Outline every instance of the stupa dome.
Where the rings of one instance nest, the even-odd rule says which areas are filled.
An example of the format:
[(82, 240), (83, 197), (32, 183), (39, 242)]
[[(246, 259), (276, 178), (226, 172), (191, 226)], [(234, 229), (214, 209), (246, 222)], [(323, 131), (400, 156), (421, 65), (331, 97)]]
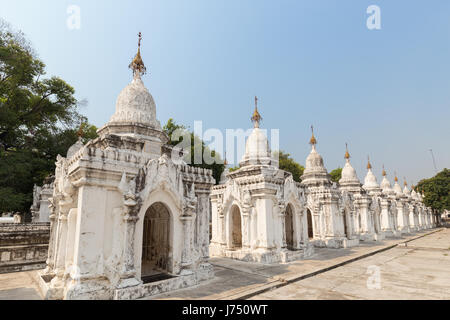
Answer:
[(372, 190), (376, 190), (380, 188), (380, 186), (379, 186), (376, 178), (372, 171), (372, 166), (370, 162), (370, 160), (368, 160), (368, 163), (367, 167), (368, 171), (366, 176), (365, 179), (363, 187), (364, 189), (369, 191)]
[(258, 99), (255, 96), (255, 109), (253, 115), (251, 119), (254, 123), (254, 127), (251, 133), (246, 142), (246, 146), (245, 153), (240, 163), (241, 166), (252, 164), (264, 164), (266, 165), (275, 164), (275, 161), (271, 155), (271, 151), (269, 145), (268, 140), (264, 131), (265, 130), (260, 129), (259, 125), (262, 118), (258, 111), (257, 104)]
[(156, 106), (153, 97), (145, 86), (138, 73), (136, 73), (132, 82), (125, 87), (118, 96), (116, 103), (116, 110), (113, 116), (111, 117), (110, 122), (115, 123), (133, 123), (156, 128), (160, 127), (159, 123), (156, 118)]
[(111, 118), (109, 123), (120, 124), (136, 124), (151, 127), (160, 130), (161, 128), (160, 124), (156, 117), (156, 106), (153, 97), (145, 86), (140, 76), (145, 74), (146, 69), (140, 53), (140, 49), (141, 35), (139, 35), (139, 42), (138, 51), (136, 55), (129, 66), (133, 71), (133, 80), (120, 93), (116, 101), (116, 108), (115, 112)]
[(338, 183), (342, 186), (354, 186), (359, 188), (360, 186), (360, 181), (358, 177), (357, 176), (356, 170), (351, 166), (350, 161), (350, 155), (348, 151), (347, 144), (346, 147), (346, 151), (345, 156), (346, 162), (343, 169), (342, 170), (341, 174), (341, 178)]

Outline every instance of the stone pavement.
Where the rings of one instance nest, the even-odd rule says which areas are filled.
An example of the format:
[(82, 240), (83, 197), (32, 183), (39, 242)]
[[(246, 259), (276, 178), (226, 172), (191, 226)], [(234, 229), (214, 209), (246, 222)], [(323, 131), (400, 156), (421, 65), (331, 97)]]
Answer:
[[(227, 259), (214, 258), (210, 260), (215, 269), (216, 277), (210, 281), (191, 288), (184, 289), (152, 297), (149, 299), (210, 299), (214, 300), (227, 299), (248, 299), (256, 296), (260, 299), (273, 299), (260, 294), (298, 282), (300, 283), (309, 278), (314, 282), (318, 274), (327, 273), (332, 269), (340, 270), (342, 265), (353, 264), (353, 261), (381, 254), (381, 252), (389, 252), (398, 245), (414, 239), (423, 239), (434, 238), (429, 240), (423, 240), (429, 243), (440, 241), (436, 246), (450, 247), (450, 229), (437, 229), (424, 231), (411, 235), (405, 235), (401, 238), (387, 239), (380, 243), (370, 242), (361, 242), (361, 246), (344, 249), (315, 248), (316, 253), (308, 259), (277, 265), (265, 265), (257, 263), (243, 262)], [(307, 299), (300, 294), (290, 299)], [(288, 299), (288, 296), (279, 295), (278, 299)], [(331, 294), (325, 299), (336, 299)], [(351, 278), (355, 276), (350, 272), (347, 276)], [(322, 285), (327, 288), (326, 280)], [(427, 264), (427, 260), (420, 262)], [(407, 244), (411, 246), (412, 241)]]
[[(448, 274), (450, 263), (448, 255), (450, 246), (450, 229), (441, 229), (425, 231), (395, 239), (387, 239), (380, 243), (363, 243), (358, 247), (339, 249), (316, 248), (316, 253), (308, 259), (277, 265), (269, 265), (216, 258), (211, 259), (215, 272), (214, 278), (197, 286), (151, 297), (149, 299), (207, 299), (211, 300), (226, 299), (375, 299), (402, 299), (414, 297), (416, 299), (450, 299), (450, 286)], [(41, 299), (33, 275), (36, 271), (0, 274), (0, 300), (27, 299)], [(365, 290), (368, 276), (366, 272), (369, 265), (376, 265), (381, 267), (381, 290)], [(407, 248), (403, 245), (407, 241)]]
[[(299, 281), (277, 289), (254, 296), (250, 299), (268, 300), (306, 299), (353, 299), (394, 300), (414, 300), (423, 299), (427, 300), (450, 299), (450, 228), (438, 233), (412, 241), (392, 249), (318, 275), (314, 277)], [(374, 282), (375, 278), (373, 271), (378, 267), (379, 282)]]
[(0, 300), (38, 300), (42, 299), (39, 293), (37, 284), (34, 279), (33, 275), (35, 271), (29, 271), (25, 272), (10, 273), (0, 274)]

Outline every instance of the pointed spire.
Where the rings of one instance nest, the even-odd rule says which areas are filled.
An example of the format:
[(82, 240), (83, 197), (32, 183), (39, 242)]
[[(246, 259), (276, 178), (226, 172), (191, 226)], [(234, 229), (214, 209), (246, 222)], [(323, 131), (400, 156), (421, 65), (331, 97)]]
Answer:
[(406, 187), (408, 185), (405, 177), (404, 178), (404, 186)]
[(372, 169), (372, 166), (370, 162), (370, 158), (368, 155), (368, 161), (367, 168), (368, 170)]
[(227, 167), (227, 164), (228, 166), (226, 151), (224, 154), (224, 159), (225, 157), (224, 162), (224, 166)]
[(258, 111), (258, 99), (256, 95), (255, 98), (255, 109), (253, 114), (251, 118), (252, 122), (254, 122), (254, 126), (255, 128), (259, 128), (260, 120), (261, 122), (262, 118)]
[(140, 51), (142, 36), (141, 32), (139, 32), (138, 37), (138, 50), (136, 55), (129, 66), (129, 68), (133, 70), (133, 76), (138, 77), (145, 74), (146, 72), (146, 68), (143, 61), (141, 56)]
[(350, 159), (350, 155), (348, 149), (348, 145), (346, 142), (345, 146), (346, 144), (346, 152), (344, 157), (347, 161), (348, 160)]
[(84, 135), (83, 124), (84, 123), (81, 123), (78, 132), (77, 130), (78, 141), (81, 141)]
[(385, 170), (384, 163), (383, 166), (382, 175), (383, 177), (387, 176), (387, 174)]
[(309, 143), (310, 144), (313, 146), (315, 146), (317, 143), (317, 141), (314, 135), (314, 129), (312, 124), (311, 126), (312, 136)]
[(398, 173), (394, 172), (395, 176), (394, 181), (397, 182), (398, 182), (398, 179), (397, 174)]
[(80, 139), (83, 137), (84, 133), (83, 128), (83, 124), (80, 124), (79, 130), (77, 131), (77, 135), (79, 138)]

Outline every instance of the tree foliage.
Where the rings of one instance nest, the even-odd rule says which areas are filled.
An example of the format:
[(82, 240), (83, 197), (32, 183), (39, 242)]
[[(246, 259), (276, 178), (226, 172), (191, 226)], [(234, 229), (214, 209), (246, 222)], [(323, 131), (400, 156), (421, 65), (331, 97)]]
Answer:
[(450, 210), (450, 170), (446, 168), (433, 177), (429, 179), (424, 179), (419, 182), (415, 188), (416, 191), (420, 192), (424, 191), (425, 197), (423, 200), (426, 205), (436, 210), (441, 212), (445, 210)]
[[(186, 135), (190, 136), (191, 142), (190, 151), (185, 157), (186, 162), (195, 167), (199, 167), (209, 169), (213, 171), (213, 176), (216, 180), (216, 184), (220, 182), (220, 177), (225, 168), (223, 161), (220, 156), (221, 155), (216, 154), (216, 150), (210, 150), (201, 139), (192, 132), (190, 132), (186, 126), (177, 124), (171, 117), (163, 128), (163, 131), (168, 135), (170, 139), (169, 144), (173, 146), (177, 145), (183, 141), (183, 134), (178, 140), (174, 135), (175, 132), (178, 136), (182, 131)], [(206, 163), (202, 155), (202, 157), (200, 161), (202, 163), (196, 163), (195, 154), (194, 149), (197, 148), (202, 151), (201, 155), (206, 153), (211, 155), (211, 157), (217, 157), (219, 160), (211, 164)]]
[(278, 157), (279, 161), (279, 168), (286, 171), (291, 173), (293, 177), (293, 180), (297, 182), (301, 182), (301, 177), (303, 174), (305, 168), (294, 160), (295, 159), (291, 158), (289, 153), (286, 153), (282, 151), (278, 151), (280, 152), (274, 152), (274, 157)]
[(54, 164), (57, 154), (65, 155), (69, 146), (76, 142), (78, 129), (81, 125), (86, 133), (85, 138), (96, 136), (95, 128), (87, 123), (87, 119), (78, 113), (78, 103), (74, 95), (74, 88), (58, 77), (45, 78), (45, 64), (37, 58), (31, 46), (21, 32), (14, 31), (8, 24), (0, 19), (0, 212), (7, 211), (14, 211), (27, 212), (32, 200), (32, 192), (34, 183), (40, 185), (45, 177), (54, 171)]
[(341, 178), (342, 174), (342, 168), (338, 167), (340, 168), (335, 169), (330, 172), (331, 180), (336, 183), (338, 183)]

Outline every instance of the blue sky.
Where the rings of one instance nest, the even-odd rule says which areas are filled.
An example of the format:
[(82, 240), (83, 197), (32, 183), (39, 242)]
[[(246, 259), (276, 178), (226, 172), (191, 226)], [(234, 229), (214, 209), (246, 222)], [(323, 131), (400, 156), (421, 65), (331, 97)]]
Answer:
[[(203, 120), (203, 128), (248, 128), (253, 106), (253, 96), (258, 95), (264, 128), (279, 128), (281, 149), (287, 151), (302, 164), (309, 152), (310, 125), (314, 124), (320, 152), (329, 171), (344, 164), (345, 142), (349, 143), (352, 163), (362, 180), (365, 175), (368, 154), (380, 182), (381, 165), (384, 164), (392, 182), (394, 171), (412, 183), (435, 174), (429, 149), (433, 149), (438, 170), (450, 166), (450, 0), (421, 1), (341, 0), (278, 1), (198, 0), (125, 1), (45, 0), (0, 0), (0, 17), (25, 33), (46, 65), (49, 76), (57, 75), (73, 85), (78, 99), (88, 99), (88, 105), (81, 110), (94, 125), (103, 126), (114, 112), (116, 96), (131, 79), (131, 73), (127, 66), (136, 52), (137, 32), (143, 32), (142, 54), (149, 73), (142, 78), (156, 100), (158, 119), (164, 124), (170, 117), (192, 128), (194, 120)], [(381, 8), (381, 30), (367, 30), (367, 6), (375, 4)], [(78, 5), (81, 10), (81, 28), (75, 31), (66, 27), (68, 5)]]

